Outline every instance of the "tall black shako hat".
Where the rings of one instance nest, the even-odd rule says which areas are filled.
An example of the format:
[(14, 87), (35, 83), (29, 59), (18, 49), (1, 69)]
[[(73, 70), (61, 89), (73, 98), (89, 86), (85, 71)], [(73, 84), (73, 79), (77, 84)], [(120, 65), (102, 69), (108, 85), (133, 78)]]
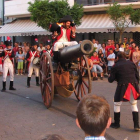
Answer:
[(70, 21), (71, 23), (72, 28), (74, 25), (75, 27), (75, 24), (71, 16), (69, 15), (67, 15), (65, 16), (59, 20), (59, 23)]
[(51, 40), (47, 40), (45, 45), (51, 45)]

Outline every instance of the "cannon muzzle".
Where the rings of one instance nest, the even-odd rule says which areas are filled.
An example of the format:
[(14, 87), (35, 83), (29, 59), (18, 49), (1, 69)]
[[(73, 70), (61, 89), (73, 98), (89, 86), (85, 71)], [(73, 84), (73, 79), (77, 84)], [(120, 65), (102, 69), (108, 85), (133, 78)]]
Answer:
[(89, 40), (85, 40), (83, 41), (79, 44), (73, 46), (69, 46), (64, 48), (60, 51), (59, 57), (59, 61), (63, 63), (67, 63), (77, 59), (78, 57), (82, 57), (84, 55), (88, 55), (92, 53), (94, 49), (93, 43)]

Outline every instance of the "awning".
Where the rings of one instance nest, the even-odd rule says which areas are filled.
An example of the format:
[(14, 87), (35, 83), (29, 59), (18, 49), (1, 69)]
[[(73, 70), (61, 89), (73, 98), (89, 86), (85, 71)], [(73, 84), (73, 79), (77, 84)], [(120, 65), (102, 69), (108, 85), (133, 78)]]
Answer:
[(40, 35), (47, 35), (51, 34), (51, 33), (42, 28), (37, 26), (37, 24), (29, 19), (20, 19), (18, 20), (11, 22), (13, 23), (5, 24), (0, 30), (0, 36), (25, 36)]
[[(100, 33), (107, 32), (105, 33), (112, 32), (116, 32), (115, 28), (112, 22), (107, 14), (94, 14), (90, 15), (84, 15), (84, 17), (82, 19), (82, 23), (81, 25), (77, 27), (77, 31), (75, 32), (80, 33), (95, 33), (93, 32), (97, 33), (102, 32)], [(126, 32), (140, 32), (140, 25), (138, 25), (136, 26), (131, 24), (126, 30)]]

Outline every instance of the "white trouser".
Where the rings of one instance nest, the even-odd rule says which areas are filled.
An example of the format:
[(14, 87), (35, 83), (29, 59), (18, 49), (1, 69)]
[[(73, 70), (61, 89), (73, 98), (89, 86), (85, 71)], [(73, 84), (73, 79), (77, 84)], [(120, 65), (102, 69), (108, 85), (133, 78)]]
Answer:
[(31, 63), (29, 67), (28, 73), (28, 77), (31, 77), (34, 69), (35, 72), (35, 76), (38, 77), (39, 77), (39, 68)]
[(3, 82), (6, 82), (7, 74), (8, 74), (8, 70), (9, 70), (10, 76), (10, 81), (14, 81), (14, 68), (12, 62), (4, 62), (3, 67)]
[(3, 72), (2, 64), (0, 64), (0, 72)]
[[(131, 108), (132, 112), (138, 112), (137, 101), (138, 100), (134, 100), (133, 94), (131, 90), (131, 95), (129, 103), (131, 104)], [(114, 112), (117, 112), (115, 113), (120, 112), (120, 107), (122, 103), (122, 101), (120, 102), (114, 102)]]
[(64, 48), (66, 46), (72, 46), (78, 44), (76, 41), (71, 41), (69, 42), (56, 42), (54, 45), (53, 51), (58, 51), (60, 49)]

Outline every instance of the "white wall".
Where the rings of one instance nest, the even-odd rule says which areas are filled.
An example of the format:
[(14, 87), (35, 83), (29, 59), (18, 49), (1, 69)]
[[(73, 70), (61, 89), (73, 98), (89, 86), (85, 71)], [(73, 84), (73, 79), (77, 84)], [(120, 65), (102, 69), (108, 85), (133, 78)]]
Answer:
[(2, 1), (4, 0), (0, 0), (0, 19), (2, 19), (3, 10), (3, 6)]
[[(30, 13), (28, 11), (29, 4), (27, 3), (30, 1), (30, 2), (34, 2), (34, 0), (11, 0), (12, 1), (5, 1), (5, 16), (8, 17), (26, 17), (30, 16)], [(68, 0), (68, 1), (71, 7), (74, 3), (74, 0)]]
[(5, 16), (12, 17), (22, 17), (26, 16), (24, 17), (30, 16), (30, 13), (28, 11), (29, 4), (28, 3), (29, 1), (34, 2), (34, 0), (12, 0), (10, 1), (5, 1)]

